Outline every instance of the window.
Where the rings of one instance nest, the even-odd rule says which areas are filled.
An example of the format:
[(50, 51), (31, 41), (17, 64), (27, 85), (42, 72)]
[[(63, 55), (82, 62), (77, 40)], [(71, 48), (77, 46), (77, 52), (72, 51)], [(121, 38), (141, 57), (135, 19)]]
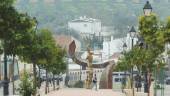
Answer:
[(113, 76), (118, 76), (118, 74), (114, 73)]
[(119, 82), (119, 78), (115, 78), (115, 82)]

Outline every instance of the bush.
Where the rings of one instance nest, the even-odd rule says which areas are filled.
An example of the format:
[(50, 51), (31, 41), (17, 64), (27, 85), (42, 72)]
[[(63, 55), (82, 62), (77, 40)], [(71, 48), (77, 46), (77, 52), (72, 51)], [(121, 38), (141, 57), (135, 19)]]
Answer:
[(83, 88), (83, 83), (84, 85), (83, 81), (77, 81), (74, 85), (75, 88)]
[(24, 72), (24, 73), (21, 79), (21, 83), (19, 85), (19, 89), (18, 89), (20, 94), (23, 96), (30, 96), (35, 93), (35, 90), (33, 88), (33, 84), (32, 84), (30, 79), (29, 81), (29, 76), (27, 72)]

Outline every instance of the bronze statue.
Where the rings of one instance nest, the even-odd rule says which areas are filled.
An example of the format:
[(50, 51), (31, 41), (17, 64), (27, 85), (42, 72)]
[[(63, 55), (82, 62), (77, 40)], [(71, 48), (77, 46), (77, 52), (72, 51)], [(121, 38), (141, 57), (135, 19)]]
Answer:
[(112, 61), (108, 60), (108, 61), (96, 64), (92, 64), (93, 58), (93, 53), (89, 51), (91, 50), (89, 48), (88, 51), (88, 55), (86, 59), (87, 60), (89, 61), (87, 62), (83, 61), (77, 58), (75, 53), (76, 45), (74, 40), (70, 43), (68, 53), (70, 57), (75, 63), (81, 66), (84, 66), (88, 68), (87, 70), (89, 70), (88, 75), (85, 81), (86, 81), (86, 88), (90, 88), (91, 83), (92, 81), (93, 73), (93, 69), (91, 68), (105, 68), (105, 69), (102, 73), (99, 84), (99, 88), (102, 89), (112, 89), (112, 72), (114, 65), (115, 65), (114, 60), (110, 60)]
[(91, 89), (91, 85), (93, 76), (93, 69), (92, 65), (93, 59), (93, 54), (90, 50), (90, 48), (88, 48), (88, 55), (86, 59), (87, 61), (88, 59), (88, 67), (87, 65), (88, 69), (87, 67), (88, 76), (86, 77), (88, 77), (86, 83), (87, 84), (86, 87), (87, 89)]

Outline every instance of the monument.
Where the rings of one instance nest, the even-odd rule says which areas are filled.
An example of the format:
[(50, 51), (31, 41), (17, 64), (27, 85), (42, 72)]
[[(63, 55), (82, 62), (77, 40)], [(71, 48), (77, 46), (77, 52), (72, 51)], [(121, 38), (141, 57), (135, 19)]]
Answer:
[(90, 48), (88, 48), (88, 55), (86, 59), (87, 61), (88, 59), (88, 64), (87, 62), (88, 66), (87, 65), (88, 69), (87, 67), (88, 72), (87, 70), (88, 74), (86, 84), (87, 84), (86, 87), (87, 89), (91, 89), (91, 85), (93, 76), (93, 69), (92, 64), (93, 58), (93, 54), (90, 50)]
[(93, 58), (92, 54), (93, 55), (92, 51), (91, 53), (89, 48), (88, 51), (88, 55), (86, 59), (88, 62), (81, 60), (79, 60), (76, 56), (75, 52), (76, 46), (74, 39), (70, 44), (69, 46), (69, 50), (68, 50), (70, 58), (72, 58), (73, 61), (77, 64), (81, 66), (83, 66), (87, 67), (88, 73), (88, 75), (86, 80), (86, 84), (87, 86), (85, 87), (89, 89), (92, 81), (93, 75), (93, 68), (105, 68), (105, 69), (102, 73), (99, 84), (99, 88), (102, 89), (112, 89), (112, 72), (114, 65), (115, 65), (114, 60), (108, 60), (108, 61), (96, 64), (92, 64)]

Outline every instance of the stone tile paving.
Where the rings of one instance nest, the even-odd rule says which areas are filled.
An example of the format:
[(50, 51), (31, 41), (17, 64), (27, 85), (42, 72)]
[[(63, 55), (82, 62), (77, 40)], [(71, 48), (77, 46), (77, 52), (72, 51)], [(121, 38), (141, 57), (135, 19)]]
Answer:
[(70, 89), (66, 88), (68, 89), (61, 89), (57, 91), (53, 91), (46, 95), (47, 96), (124, 96), (126, 95), (120, 92), (115, 92), (110, 89), (99, 89), (98, 91), (94, 90), (86, 89), (79, 89), (73, 88), (75, 89)]

